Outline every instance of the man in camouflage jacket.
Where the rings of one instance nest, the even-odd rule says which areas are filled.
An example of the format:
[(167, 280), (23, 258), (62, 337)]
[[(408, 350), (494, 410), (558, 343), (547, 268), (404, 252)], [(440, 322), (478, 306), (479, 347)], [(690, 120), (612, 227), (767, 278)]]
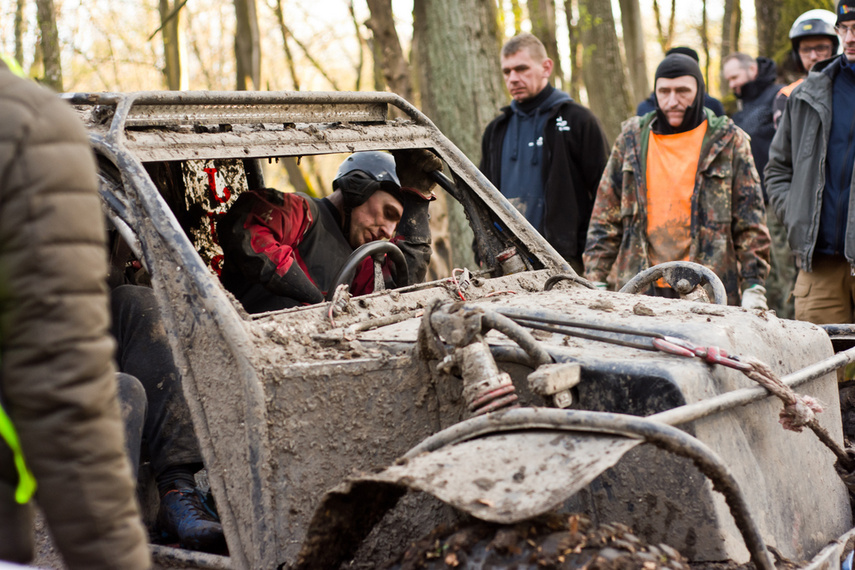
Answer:
[[(769, 270), (769, 236), (765, 221), (765, 210), (758, 176), (753, 161), (748, 137), (727, 117), (719, 117), (696, 106), (696, 102), (682, 109), (679, 119), (689, 125), (683, 131), (708, 121), (700, 150), (691, 198), (690, 228), (688, 234), (688, 259), (712, 269), (721, 279), (727, 291), (729, 304), (740, 304), (740, 291), (753, 286), (762, 289)], [(660, 102), (660, 108), (642, 117), (633, 117), (624, 123), (622, 132), (615, 144), (598, 189), (588, 233), (584, 261), (586, 278), (595, 282), (606, 282), (615, 264), (614, 285), (619, 289), (634, 276), (649, 267), (647, 160), (651, 131), (669, 120), (670, 109)], [(697, 70), (698, 96), (703, 101), (703, 78)], [(676, 126), (665, 130), (666, 134), (683, 132)], [(682, 60), (677, 65), (689, 65)]]

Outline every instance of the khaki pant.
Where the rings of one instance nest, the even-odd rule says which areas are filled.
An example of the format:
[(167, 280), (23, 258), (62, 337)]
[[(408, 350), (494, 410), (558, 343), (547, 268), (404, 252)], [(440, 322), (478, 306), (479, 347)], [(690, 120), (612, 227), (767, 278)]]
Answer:
[(853, 314), (855, 307), (855, 278), (852, 274), (852, 266), (841, 256), (814, 255), (812, 272), (799, 271), (793, 293), (795, 300), (795, 319), (819, 324), (830, 324), (853, 323)]

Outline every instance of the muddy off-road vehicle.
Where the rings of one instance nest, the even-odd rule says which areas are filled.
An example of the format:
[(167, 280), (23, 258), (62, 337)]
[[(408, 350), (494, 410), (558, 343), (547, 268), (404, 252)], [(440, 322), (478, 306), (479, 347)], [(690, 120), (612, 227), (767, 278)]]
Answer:
[[(425, 116), (397, 96), (383, 93), (246, 93), (147, 92), (132, 94), (66, 94), (87, 125), (100, 163), (104, 208), (119, 237), (112, 262), (139, 282), (149, 281), (160, 302), (204, 456), (210, 486), (227, 538), (229, 557), (152, 546), (159, 566), (245, 569), (378, 567), (390, 561), (408, 567), (542, 567), (645, 568), (747, 563), (770, 569), (776, 557), (816, 568), (837, 568), (845, 555), (852, 522), (848, 490), (834, 468), (843, 438), (836, 371), (852, 357), (835, 349), (829, 329), (777, 318), (774, 313), (725, 306), (723, 286), (712, 273), (686, 262), (655, 268), (618, 293), (597, 290), (580, 277)], [(462, 205), (475, 237), (478, 266), (456, 269), (436, 280), (384, 291), (382, 276), (369, 296), (351, 297), (344, 288), (331, 287), (326, 303), (249, 316), (216, 277), (221, 261), (213, 223), (242, 190), (266, 186), (264, 165), (284, 158), (410, 148), (430, 149), (445, 162), (436, 190)], [(810, 431), (785, 431), (778, 422), (783, 403), (753, 379), (764, 374), (822, 402), (824, 409), (811, 423), (828, 445)], [(667, 299), (633, 294), (663, 276), (685, 298)], [(384, 243), (357, 254), (375, 257), (375, 269), (390, 247)], [(346, 262), (340, 282), (347, 285), (356, 261)]]

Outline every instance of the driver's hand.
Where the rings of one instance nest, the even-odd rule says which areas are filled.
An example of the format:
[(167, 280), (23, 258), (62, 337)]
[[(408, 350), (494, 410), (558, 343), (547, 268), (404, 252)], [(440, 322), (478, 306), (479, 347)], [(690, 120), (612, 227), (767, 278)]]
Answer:
[(403, 187), (410, 188), (416, 191), (426, 200), (434, 199), (432, 189), (435, 183), (430, 173), (436, 170), (442, 170), (442, 160), (429, 150), (423, 149), (404, 149), (402, 150), (393, 150), (392, 154), (395, 159), (397, 173)]

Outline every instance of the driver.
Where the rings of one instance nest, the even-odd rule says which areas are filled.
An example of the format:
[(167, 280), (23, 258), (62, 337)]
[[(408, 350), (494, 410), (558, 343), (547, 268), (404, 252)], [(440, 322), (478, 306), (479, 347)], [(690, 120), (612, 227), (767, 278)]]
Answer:
[[(401, 249), (407, 262), (409, 283), (415, 283), (424, 280), (431, 254), (428, 205), (435, 197), (431, 190), (433, 183), (428, 174), (442, 167), (440, 159), (425, 149), (388, 152), (374, 151), (354, 153), (341, 164), (333, 182), (334, 193), (320, 200), (300, 193), (285, 193), (269, 188), (246, 191), (241, 195), (217, 225), (217, 233), (224, 252), (222, 281), (249, 313), (257, 313), (322, 302), (338, 271), (357, 247), (376, 240), (390, 240)], [(352, 295), (362, 295), (374, 291), (373, 262), (369, 257), (363, 262), (350, 285)], [(383, 269), (385, 281), (395, 283), (394, 269), (388, 259)]]

